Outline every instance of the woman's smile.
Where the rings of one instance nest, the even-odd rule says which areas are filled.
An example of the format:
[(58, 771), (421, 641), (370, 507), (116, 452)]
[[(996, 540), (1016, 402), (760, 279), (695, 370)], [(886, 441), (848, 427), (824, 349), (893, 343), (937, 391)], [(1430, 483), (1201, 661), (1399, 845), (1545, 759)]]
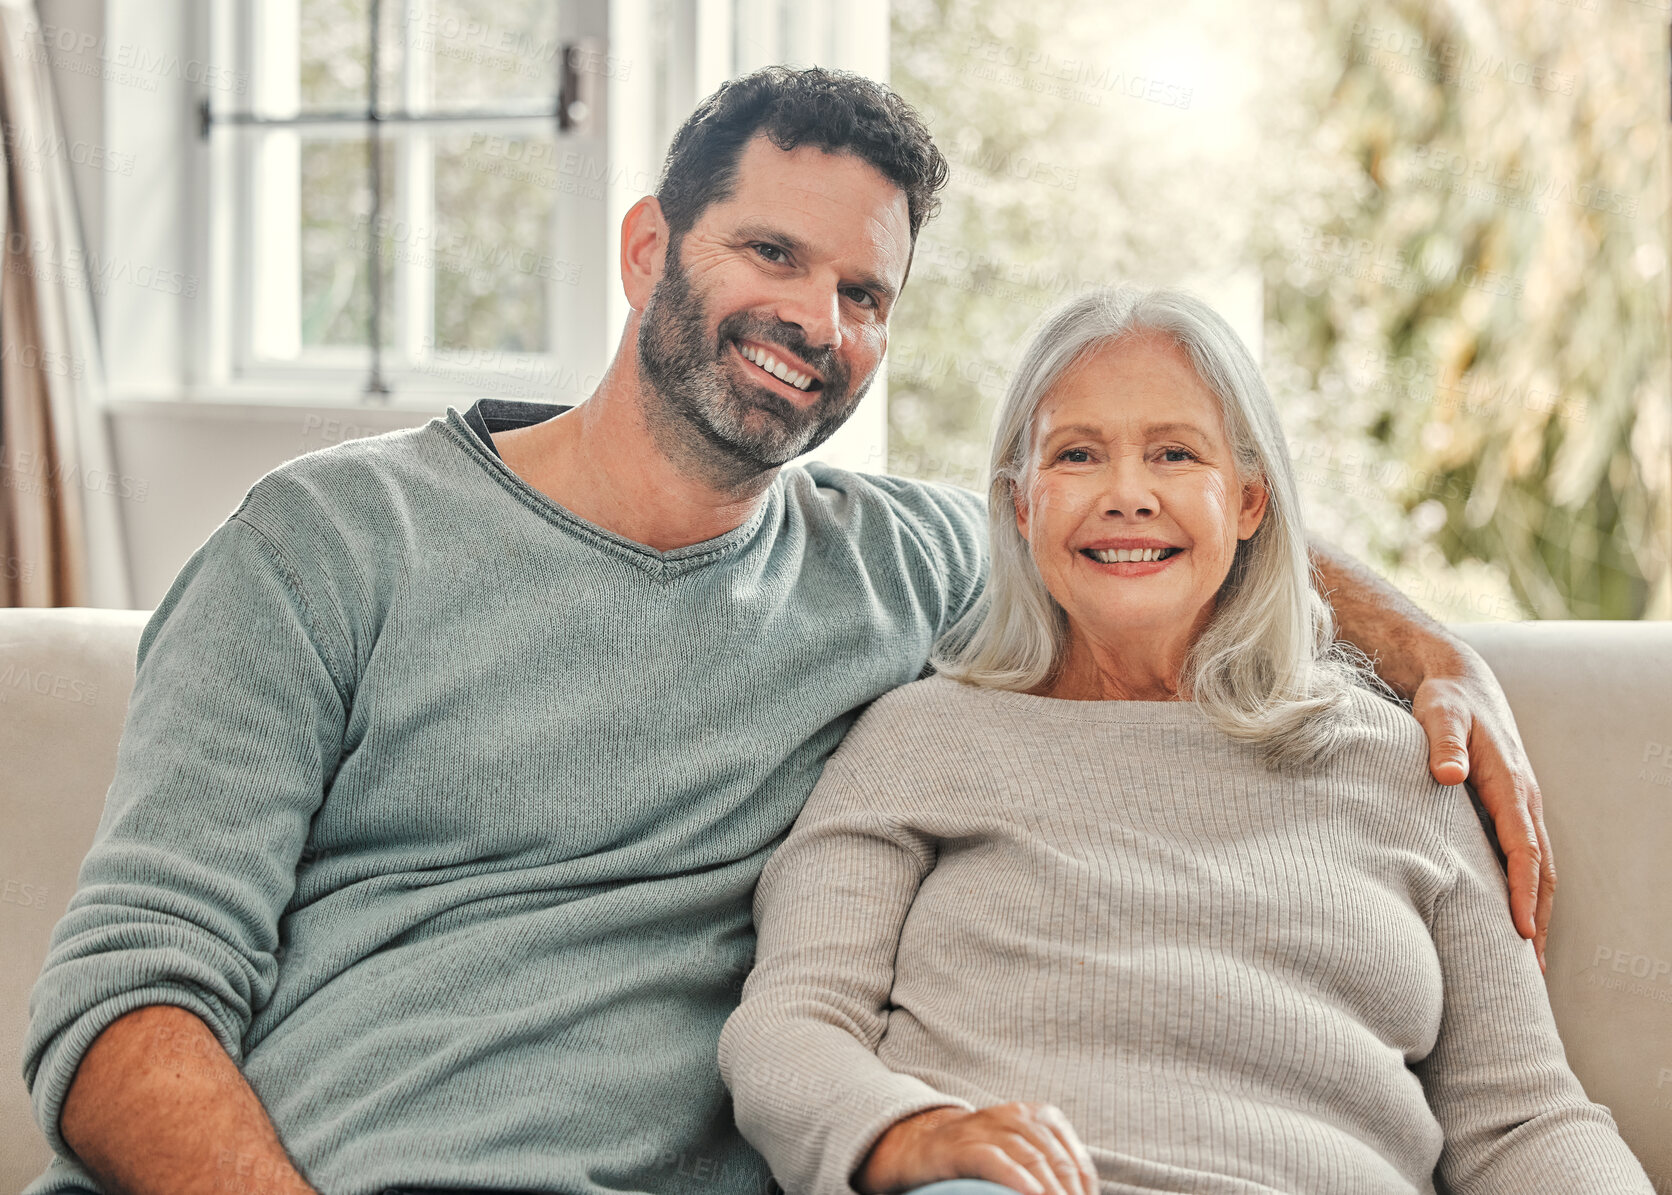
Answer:
[(1154, 541), (1100, 542), (1078, 548), (1078, 553), (1095, 570), (1113, 577), (1141, 577), (1150, 576), (1163, 571), (1185, 551), (1184, 547), (1163, 544)]

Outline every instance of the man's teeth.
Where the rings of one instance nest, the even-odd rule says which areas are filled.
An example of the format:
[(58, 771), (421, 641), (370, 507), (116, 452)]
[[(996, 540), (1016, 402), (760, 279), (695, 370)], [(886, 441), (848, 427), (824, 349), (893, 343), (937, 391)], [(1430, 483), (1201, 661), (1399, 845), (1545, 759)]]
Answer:
[(739, 348), (742, 355), (748, 360), (798, 389), (805, 391), (809, 389), (813, 380), (812, 376), (789, 369), (784, 363), (778, 361), (768, 352), (740, 343)]
[(1163, 553), (1171, 549), (1149, 548), (1145, 549), (1127, 549), (1089, 550), (1089, 554), (1096, 560), (1106, 563), (1154, 561), (1160, 559)]

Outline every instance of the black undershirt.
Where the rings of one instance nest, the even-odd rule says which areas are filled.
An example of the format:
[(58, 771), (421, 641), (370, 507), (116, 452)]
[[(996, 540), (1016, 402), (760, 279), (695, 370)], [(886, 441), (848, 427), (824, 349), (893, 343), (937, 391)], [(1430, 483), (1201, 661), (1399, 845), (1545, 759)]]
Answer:
[(490, 433), (517, 429), (543, 422), (573, 407), (565, 405), (515, 400), (484, 398), (472, 404), (462, 417), (478, 436), (489, 451), (502, 459)]

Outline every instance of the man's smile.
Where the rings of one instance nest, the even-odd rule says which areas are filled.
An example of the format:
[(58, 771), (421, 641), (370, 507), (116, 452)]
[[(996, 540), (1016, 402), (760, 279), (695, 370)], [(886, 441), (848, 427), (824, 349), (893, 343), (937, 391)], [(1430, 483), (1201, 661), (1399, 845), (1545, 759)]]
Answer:
[(797, 361), (784, 349), (767, 346), (755, 341), (733, 340), (730, 346), (754, 373), (765, 375), (781, 386), (798, 396), (821, 390), (824, 385), (817, 374)]

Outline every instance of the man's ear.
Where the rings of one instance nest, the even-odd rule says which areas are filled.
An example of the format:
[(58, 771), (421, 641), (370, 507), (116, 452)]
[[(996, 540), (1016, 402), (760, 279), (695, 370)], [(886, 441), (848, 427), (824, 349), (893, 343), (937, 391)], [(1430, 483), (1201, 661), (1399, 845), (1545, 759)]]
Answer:
[(1238, 540), (1245, 540), (1251, 537), (1261, 525), (1269, 500), (1269, 494), (1263, 478), (1257, 478), (1244, 485), (1242, 492), (1242, 506), (1238, 518)]
[(645, 196), (630, 208), (623, 221), (621, 232), (620, 264), (623, 287), (631, 309), (636, 312), (642, 312), (663, 272), (670, 231), (655, 196)]

